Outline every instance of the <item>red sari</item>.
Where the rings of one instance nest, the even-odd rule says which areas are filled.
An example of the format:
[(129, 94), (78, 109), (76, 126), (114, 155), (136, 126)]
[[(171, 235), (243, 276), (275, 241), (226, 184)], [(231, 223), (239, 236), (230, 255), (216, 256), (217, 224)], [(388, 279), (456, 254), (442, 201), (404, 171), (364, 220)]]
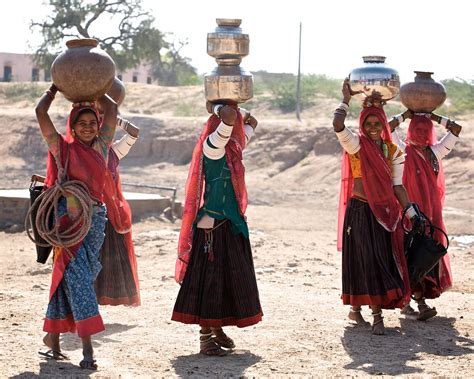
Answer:
[[(409, 195), (410, 200), (418, 204), (421, 210), (431, 221), (435, 225), (439, 227), (446, 232), (442, 214), (445, 195), (445, 182), (443, 166), (441, 161), (438, 161), (439, 169), (436, 173), (425, 153), (436, 141), (435, 131), (432, 121), (423, 116), (414, 115), (409, 125), (407, 136), (406, 156), (403, 180), (404, 185)], [(442, 259), (436, 271), (427, 275), (424, 279), (422, 284), (423, 290), (423, 296), (427, 298), (435, 298), (452, 286), (452, 275), (450, 267), (450, 261), (447, 253)], [(441, 243), (445, 245), (446, 243), (444, 235), (440, 232), (436, 231), (434, 237)], [(414, 291), (421, 290), (417, 286)]]

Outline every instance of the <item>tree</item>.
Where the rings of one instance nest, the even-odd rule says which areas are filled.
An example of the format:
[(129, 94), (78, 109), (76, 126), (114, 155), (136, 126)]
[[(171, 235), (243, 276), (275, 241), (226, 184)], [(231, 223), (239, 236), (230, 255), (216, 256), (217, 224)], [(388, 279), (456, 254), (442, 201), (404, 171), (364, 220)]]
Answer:
[[(121, 71), (134, 67), (141, 62), (151, 63), (155, 71), (160, 74), (155, 77), (164, 83), (179, 84), (176, 73), (180, 72), (184, 69), (195, 73), (194, 69), (186, 58), (180, 56), (174, 46), (166, 41), (163, 33), (153, 26), (154, 18), (148, 11), (143, 10), (140, 0), (97, 0), (93, 1), (73, 0), (48, 0), (48, 4), (52, 9), (51, 14), (44, 20), (40, 22), (31, 21), (30, 27), (32, 31), (39, 30), (43, 37), (43, 41), (37, 48), (35, 54), (35, 60), (40, 67), (49, 69), (54, 58), (64, 47), (64, 40), (74, 38), (94, 38), (98, 40), (101, 48), (105, 50), (115, 61), (117, 68)], [(106, 31), (100, 29), (100, 25), (105, 23), (114, 27), (108, 27)], [(166, 65), (161, 61), (163, 52), (166, 59)]]

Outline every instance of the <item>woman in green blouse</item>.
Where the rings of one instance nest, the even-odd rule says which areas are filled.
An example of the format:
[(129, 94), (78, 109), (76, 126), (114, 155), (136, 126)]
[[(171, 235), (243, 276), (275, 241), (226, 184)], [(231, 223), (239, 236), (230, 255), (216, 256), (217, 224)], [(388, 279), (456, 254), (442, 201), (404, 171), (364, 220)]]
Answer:
[(181, 285), (174, 309), (172, 319), (183, 323), (200, 325), (200, 352), (207, 355), (224, 355), (234, 347), (234, 341), (223, 332), (222, 327), (232, 325), (244, 327), (258, 323), (263, 315), (260, 304), (245, 213), (247, 202), (247, 195), (244, 175), (245, 171), (242, 161), (242, 151), (250, 140), (258, 121), (246, 111), (235, 106), (207, 103), (207, 109), (212, 115), (209, 119), (194, 150), (186, 188), (186, 196), (178, 250), (178, 258), (176, 268), (176, 279)]

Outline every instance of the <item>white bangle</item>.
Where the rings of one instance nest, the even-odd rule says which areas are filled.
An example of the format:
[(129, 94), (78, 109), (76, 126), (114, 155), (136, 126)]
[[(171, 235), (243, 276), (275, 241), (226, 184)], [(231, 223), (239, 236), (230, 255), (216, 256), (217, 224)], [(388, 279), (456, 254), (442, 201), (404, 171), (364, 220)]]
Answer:
[(394, 116), (396, 120), (397, 120), (400, 125), (404, 120), (403, 114), (399, 114), (399, 115)]
[(416, 216), (416, 212), (413, 206), (414, 205), (410, 205), (407, 209), (406, 212), (406, 216), (408, 216), (410, 220), (411, 219), (415, 216)]
[(347, 113), (349, 109), (349, 105), (343, 102), (341, 102), (338, 107), (337, 109), (341, 109), (343, 110)]
[(217, 104), (213, 106), (213, 114), (214, 114), (218, 117), (220, 118), (220, 113), (219, 115), (220, 110), (223, 106), (223, 104)]
[(441, 117), (440, 124), (445, 127), (449, 124), (450, 120), (449, 118), (442, 116)]

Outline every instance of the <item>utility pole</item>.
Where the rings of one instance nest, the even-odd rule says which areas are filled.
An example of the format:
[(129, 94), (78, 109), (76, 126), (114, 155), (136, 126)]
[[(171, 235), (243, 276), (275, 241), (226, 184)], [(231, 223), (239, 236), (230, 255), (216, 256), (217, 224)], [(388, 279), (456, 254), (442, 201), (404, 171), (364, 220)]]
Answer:
[(300, 115), (301, 109), (301, 74), (300, 70), (301, 62), (301, 46), (302, 26), (302, 22), (300, 22), (299, 33), (299, 47), (298, 68), (297, 82), (296, 93), (296, 117), (298, 121), (301, 121)]

